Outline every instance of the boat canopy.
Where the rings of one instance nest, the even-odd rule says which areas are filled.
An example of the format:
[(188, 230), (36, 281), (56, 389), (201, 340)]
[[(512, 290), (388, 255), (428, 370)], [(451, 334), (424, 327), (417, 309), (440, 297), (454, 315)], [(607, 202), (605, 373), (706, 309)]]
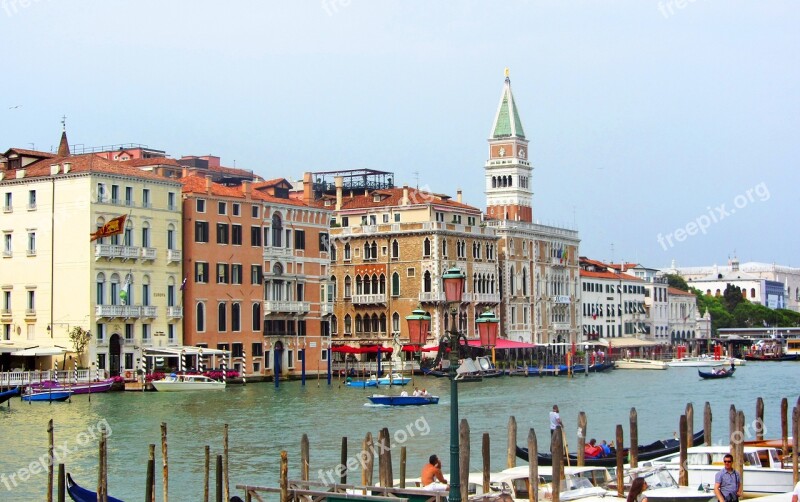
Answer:
[(27, 356), (55, 356), (62, 355), (70, 351), (65, 348), (57, 346), (45, 347), (38, 346), (15, 351), (10, 354), (13, 356), (18, 356), (22, 357)]
[(595, 344), (607, 347), (613, 347), (614, 349), (640, 347), (648, 347), (660, 345), (658, 342), (629, 337), (619, 337), (610, 339), (602, 338)]

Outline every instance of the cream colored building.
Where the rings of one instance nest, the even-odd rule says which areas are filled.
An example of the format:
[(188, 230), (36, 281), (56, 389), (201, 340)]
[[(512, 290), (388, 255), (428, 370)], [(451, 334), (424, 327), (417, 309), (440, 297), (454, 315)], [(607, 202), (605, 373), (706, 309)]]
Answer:
[[(73, 351), (67, 332), (77, 326), (91, 331), (92, 340), (80, 365), (88, 367), (94, 362), (112, 374), (133, 373), (144, 348), (151, 346), (182, 345), (180, 290), (182, 279), (180, 183), (92, 155), (70, 156), (64, 134), (58, 155), (12, 149), (7, 152), (0, 165), (0, 189), (4, 204), (0, 228), (3, 234), (4, 253), (0, 265), (0, 279), (3, 295), (2, 332), (7, 341), (41, 347), (60, 347)], [(127, 216), (124, 233), (91, 242), (90, 235), (107, 222), (121, 215)], [(35, 360), (11, 359), (17, 364), (51, 366), (53, 359), (40, 357)]]

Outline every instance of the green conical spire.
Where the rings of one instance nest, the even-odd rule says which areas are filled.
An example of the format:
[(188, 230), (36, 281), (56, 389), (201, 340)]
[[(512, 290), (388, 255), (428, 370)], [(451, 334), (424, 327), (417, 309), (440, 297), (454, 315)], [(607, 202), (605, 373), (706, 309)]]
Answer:
[(511, 137), (526, 138), (511, 89), (508, 73), (508, 69), (506, 69), (506, 77), (501, 99), (492, 130), (492, 134), (490, 139), (497, 139)]

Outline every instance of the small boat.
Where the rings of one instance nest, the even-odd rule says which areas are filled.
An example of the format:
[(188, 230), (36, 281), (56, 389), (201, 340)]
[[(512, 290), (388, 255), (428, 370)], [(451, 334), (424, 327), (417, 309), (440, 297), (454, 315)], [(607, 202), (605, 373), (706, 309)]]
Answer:
[(376, 381), (378, 385), (404, 385), (408, 384), (412, 379), (408, 377), (405, 377), (398, 373), (392, 373), (392, 374), (379, 378), (375, 375), (370, 375), (370, 381)]
[[(66, 486), (67, 492), (72, 500), (75, 502), (95, 502), (98, 500), (97, 493), (84, 488), (75, 483), (70, 474), (66, 473)], [(121, 500), (114, 497), (108, 496), (107, 498), (108, 502), (122, 502)]]
[[(608, 491), (604, 486), (612, 480), (607, 469), (602, 467), (576, 466), (565, 466), (560, 485), (560, 500), (565, 501), (604, 502), (625, 502), (625, 498), (618, 498), (615, 493)], [(467, 480), (461, 480), (469, 484), (470, 490), (474, 487), (476, 496), (473, 500), (492, 500), (490, 495), (508, 494), (514, 502), (528, 502), (530, 495), (529, 490), (531, 485), (528, 466), (520, 466), (489, 474), (489, 491), (484, 493), (483, 486), (482, 473), (470, 473)], [(540, 466), (538, 470), (539, 479), (537, 484), (538, 500), (542, 501), (552, 499), (553, 493), (553, 474), (551, 466)]]
[(64, 385), (58, 382), (52, 380), (48, 380), (31, 385), (31, 388), (38, 390), (36, 391), (57, 390), (71, 390), (73, 395), (82, 394), (92, 394), (106, 392), (110, 390), (114, 382), (113, 378), (95, 382), (86, 382), (70, 385), (71, 384)]
[(685, 357), (680, 359), (673, 359), (665, 363), (670, 367), (714, 367), (726, 365), (726, 361), (702, 357)]
[(68, 390), (47, 390), (45, 391), (28, 391), (22, 395), (22, 401), (66, 401), (72, 395), (72, 391)]
[(173, 373), (169, 376), (161, 380), (155, 380), (151, 382), (152, 386), (158, 391), (162, 392), (183, 391), (210, 390), (224, 390), (226, 387), (226, 383), (215, 380), (203, 375), (178, 375)]
[[(645, 494), (649, 502), (716, 502), (716, 497), (713, 491), (713, 486), (703, 485), (698, 488), (687, 486), (679, 486), (674, 477), (663, 466), (626, 469), (624, 473), (624, 491), (628, 493), (634, 479), (641, 477), (645, 479), (648, 487)], [(610, 490), (616, 491), (617, 484), (614, 476), (611, 481), (606, 487)]]
[(750, 361), (792, 361), (797, 360), (799, 354), (787, 354), (765, 353), (747, 353), (745, 356), (745, 360)]
[(13, 397), (17, 395), (19, 395), (20, 391), (19, 387), (14, 387), (16, 388), (12, 389), (6, 391), (0, 392), (0, 403), (3, 403), (7, 401)]
[(391, 406), (415, 406), (433, 404), (438, 404), (440, 397), (431, 395), (425, 396), (400, 396), (378, 395), (367, 396), (368, 398), (373, 404)]
[(375, 387), (378, 385), (377, 380), (349, 380), (349, 378), (346, 382), (346, 386), (356, 388), (360, 388)]
[[(638, 460), (640, 461), (653, 459), (679, 451), (680, 443), (678, 439), (668, 439), (666, 440), (659, 440), (647, 445), (639, 445), (638, 450)], [(592, 458), (585, 458), (585, 465), (590, 466), (597, 466), (612, 467), (616, 465), (616, 453), (612, 447), (612, 454), (606, 457)], [(552, 465), (552, 456), (548, 453), (537, 453), (539, 465)], [(517, 457), (525, 461), (529, 461), (529, 454), (527, 448), (516, 447), (516, 453)], [(704, 439), (704, 431), (701, 430), (693, 435), (693, 445), (699, 445), (703, 443)], [(569, 453), (569, 461), (573, 464), (577, 462), (577, 453)], [(628, 456), (628, 448), (623, 450), (625, 455)]]
[(635, 369), (658, 370), (666, 370), (668, 366), (667, 362), (663, 361), (646, 359), (630, 358), (632, 359), (622, 359), (615, 361), (615, 369)]
[(714, 369), (709, 372), (705, 372), (699, 369), (698, 368), (698, 373), (701, 378), (706, 379), (714, 379), (725, 378), (733, 376), (735, 368), (732, 364), (729, 369), (720, 368), (718, 369)]

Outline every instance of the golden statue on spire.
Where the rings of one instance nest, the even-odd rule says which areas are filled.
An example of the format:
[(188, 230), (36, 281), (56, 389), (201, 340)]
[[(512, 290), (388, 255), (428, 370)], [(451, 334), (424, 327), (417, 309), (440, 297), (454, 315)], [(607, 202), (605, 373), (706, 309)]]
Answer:
[(505, 77), (508, 78), (509, 78), (509, 69), (510, 68), (506, 67), (504, 73), (505, 73)]

